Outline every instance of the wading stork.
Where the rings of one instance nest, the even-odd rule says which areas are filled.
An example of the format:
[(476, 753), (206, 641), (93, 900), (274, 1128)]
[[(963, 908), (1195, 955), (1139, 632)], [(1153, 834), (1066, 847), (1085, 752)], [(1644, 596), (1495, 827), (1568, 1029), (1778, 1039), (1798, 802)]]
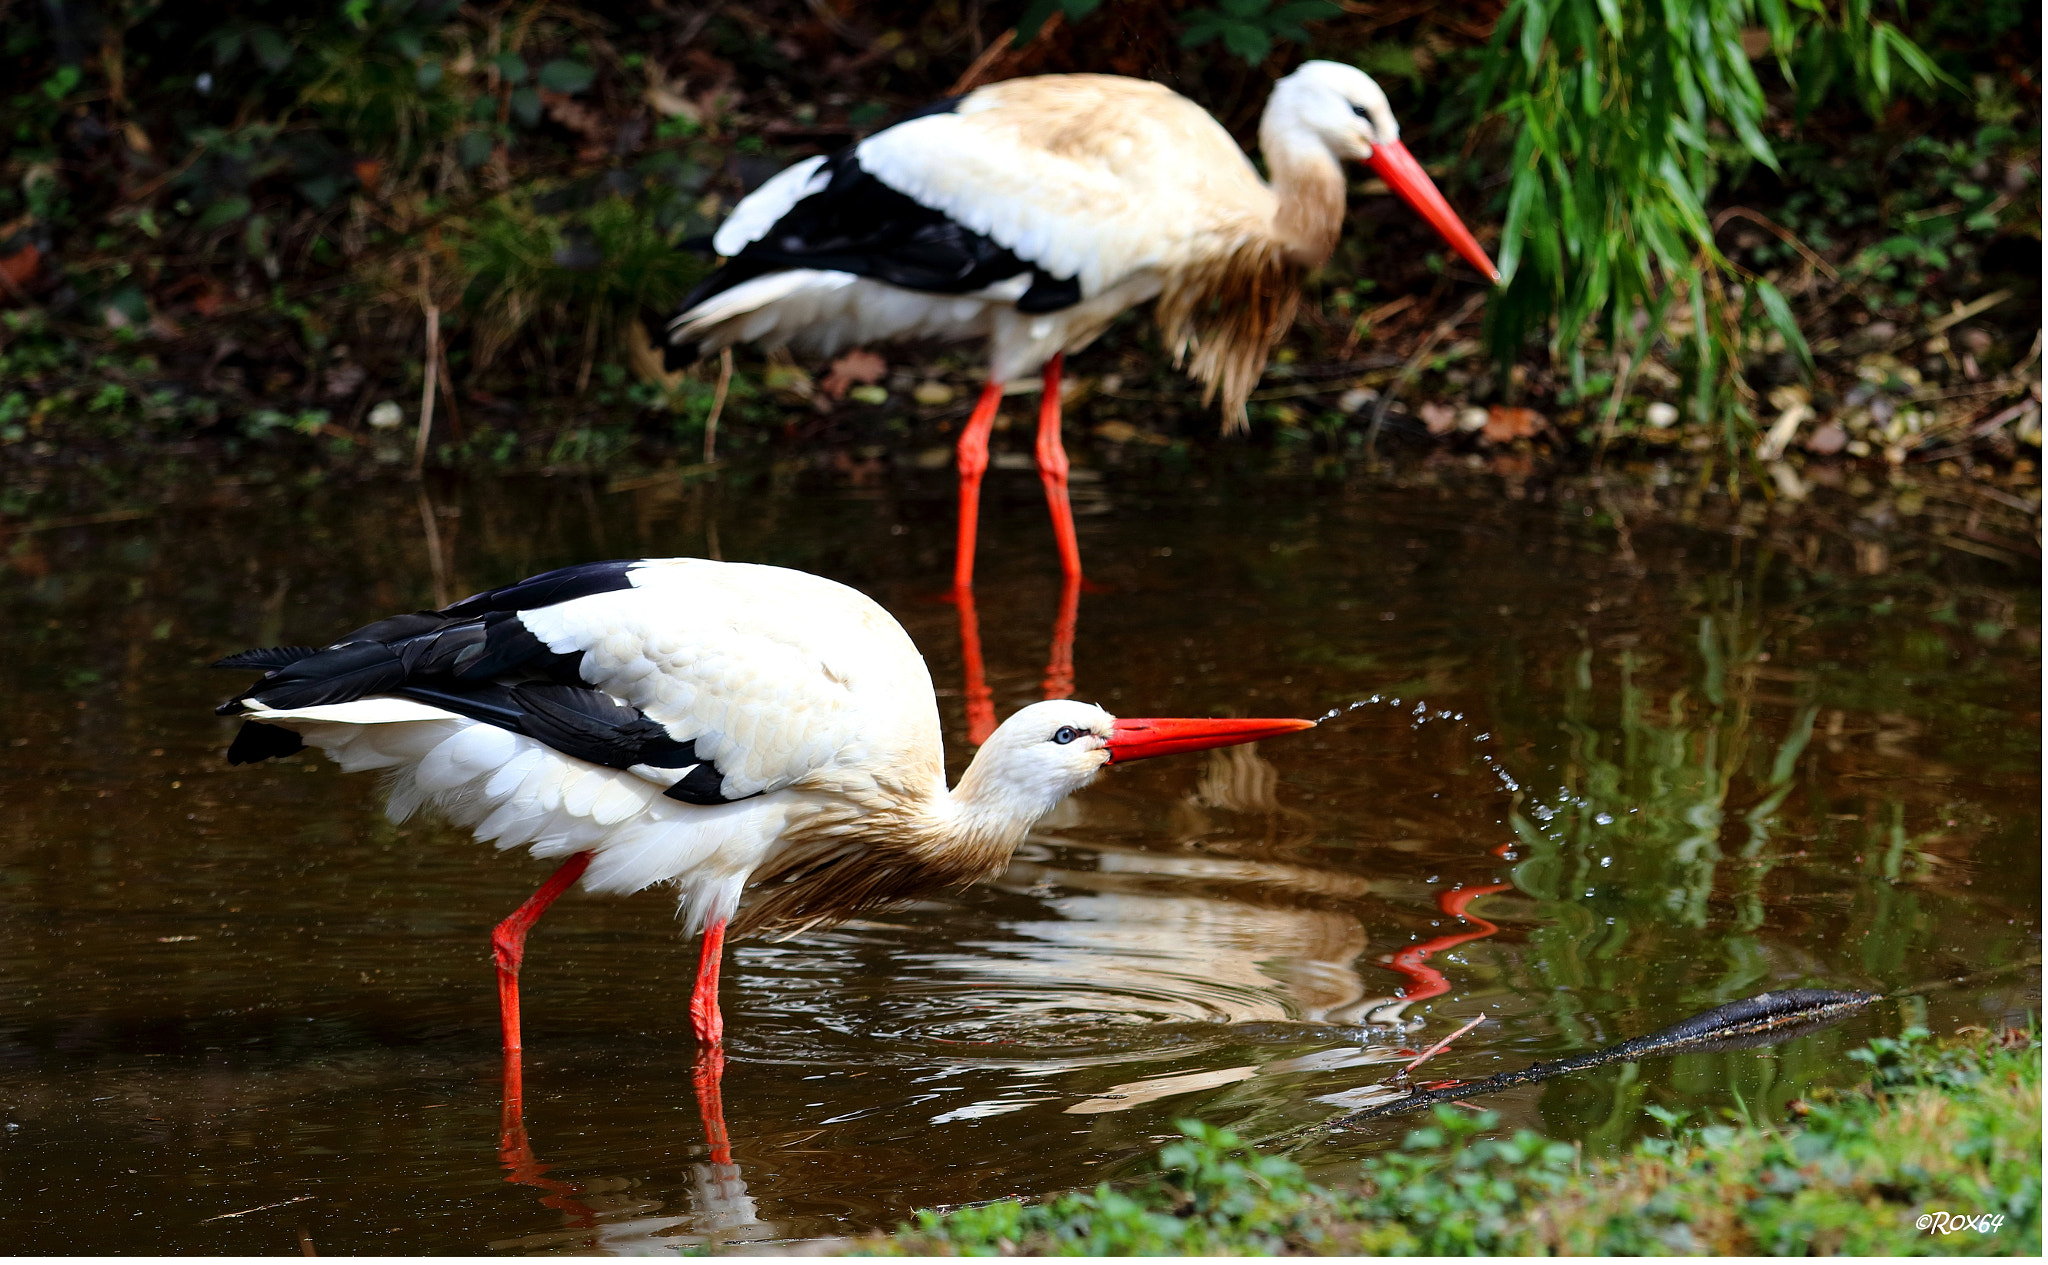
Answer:
[(878, 604), (847, 586), (790, 569), (685, 558), (602, 562), (557, 570), (431, 610), (382, 619), (319, 649), (300, 646), (242, 651), (216, 666), (267, 671), (217, 710), (245, 720), (226, 755), (233, 765), (319, 748), (347, 771), (383, 771), (394, 821), (429, 806), (483, 840), (562, 861), (553, 876), (491, 935), (500, 991), (509, 1136), (521, 1088), (518, 978), (527, 930), (569, 885), (616, 894), (672, 883), (686, 930), (703, 938), (690, 1012), (700, 1044), (698, 1084), (715, 1159), (726, 1151), (717, 1087), (722, 1064), (718, 974), (725, 935), (819, 924), (999, 872), (1032, 823), (1112, 763), (1250, 741), (1313, 726), (1294, 719), (1120, 719), (1093, 705), (1061, 699), (1025, 706), (994, 731), (952, 789), (946, 786), (939, 716), (928, 668), (903, 628)]
[(695, 289), (669, 327), (669, 368), (744, 341), (826, 355), (847, 347), (894, 340), (988, 340), (988, 381), (956, 446), (960, 485), (955, 589), (971, 586), (979, 491), (1003, 383), (1037, 371), (1044, 375), (1036, 455), (1066, 576), (1081, 574), (1060, 433), (1059, 380), (1064, 355), (1089, 345), (1122, 312), (1153, 299), (1166, 343), (1222, 409), (1226, 432), (1246, 425), (1246, 401), (1295, 311), (1302, 276), (1331, 257), (1346, 209), (1342, 159), (1365, 162), (1485, 278), (1498, 281), (1498, 271), (1406, 148), (1383, 91), (1359, 69), (1313, 60), (1275, 83), (1258, 132), (1270, 184), (1211, 115), (1159, 83), (1089, 73), (1001, 81), (932, 105), (846, 149), (796, 162), (740, 202), (710, 240), (725, 262)]

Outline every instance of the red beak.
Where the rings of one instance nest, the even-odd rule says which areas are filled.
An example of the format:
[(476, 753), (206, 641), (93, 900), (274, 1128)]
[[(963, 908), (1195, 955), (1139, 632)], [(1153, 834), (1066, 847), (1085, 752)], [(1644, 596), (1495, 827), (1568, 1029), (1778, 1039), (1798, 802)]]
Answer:
[(1111, 764), (1181, 752), (1246, 743), (1275, 735), (1315, 727), (1316, 721), (1293, 719), (1118, 719), (1115, 724), (1107, 747)]
[(1501, 281), (1498, 270), (1410, 152), (1397, 140), (1374, 145), (1368, 164), (1388, 185), (1426, 220), (1462, 257), (1495, 283)]

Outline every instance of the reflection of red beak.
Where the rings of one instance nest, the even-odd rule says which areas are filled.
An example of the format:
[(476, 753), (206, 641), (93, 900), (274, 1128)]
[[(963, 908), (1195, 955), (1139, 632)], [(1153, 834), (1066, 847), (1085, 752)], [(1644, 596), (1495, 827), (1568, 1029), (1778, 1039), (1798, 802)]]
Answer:
[(1107, 747), (1111, 764), (1181, 752), (1246, 743), (1276, 735), (1314, 727), (1317, 722), (1297, 719), (1257, 719), (1221, 718), (1213, 719), (1120, 719), (1116, 721)]
[(1500, 273), (1413, 156), (1398, 140), (1375, 145), (1367, 162), (1389, 187), (1413, 208), (1467, 261), (1491, 280), (1499, 283)]

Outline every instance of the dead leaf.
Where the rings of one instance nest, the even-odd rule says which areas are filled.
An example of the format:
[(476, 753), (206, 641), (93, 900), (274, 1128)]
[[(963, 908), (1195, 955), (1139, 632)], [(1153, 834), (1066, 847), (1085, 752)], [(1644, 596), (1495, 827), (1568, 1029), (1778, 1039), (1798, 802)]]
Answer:
[(37, 270), (40, 262), (40, 252), (34, 244), (25, 244), (13, 253), (0, 258), (0, 272), (12, 288), (24, 286)]
[(1417, 412), (1422, 419), (1430, 435), (1437, 436), (1448, 434), (1456, 428), (1458, 411), (1454, 406), (1438, 402), (1430, 402), (1419, 405)]
[(1496, 406), (1488, 407), (1483, 436), (1491, 443), (1498, 444), (1535, 436), (1546, 424), (1542, 415), (1532, 408)]
[(381, 160), (370, 158), (356, 160), (352, 165), (352, 172), (364, 189), (374, 192), (380, 177), (382, 164)]
[(829, 398), (836, 400), (843, 398), (852, 386), (876, 384), (885, 376), (888, 366), (886, 361), (876, 353), (857, 348), (834, 360), (827, 375), (818, 385)]
[(544, 89), (540, 95), (547, 116), (565, 128), (580, 135), (585, 141), (584, 150), (601, 154), (607, 141), (607, 129), (602, 115), (595, 109), (578, 101), (568, 94)]

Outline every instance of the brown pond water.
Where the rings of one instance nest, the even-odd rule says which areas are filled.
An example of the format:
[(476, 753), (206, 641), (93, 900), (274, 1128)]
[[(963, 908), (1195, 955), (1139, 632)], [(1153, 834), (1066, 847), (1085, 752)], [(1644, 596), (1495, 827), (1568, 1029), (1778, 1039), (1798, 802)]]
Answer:
[[(1491, 1018), (1432, 1063), (1436, 1076), (1480, 1076), (1639, 1035), (1711, 1006), (1785, 985), (1892, 991), (2034, 959), (2040, 938), (2038, 592), (2032, 575), (1949, 549), (1893, 553), (1816, 537), (1804, 549), (1650, 516), (1621, 529), (1595, 491), (1470, 479), (1289, 480), (1226, 470), (1117, 476), (1082, 486), (1082, 546), (1099, 589), (1080, 599), (1075, 693), (1131, 714), (1297, 714), (1374, 701), (1299, 739), (1119, 769), (1043, 823), (1000, 880), (837, 929), (735, 947), (724, 988), (733, 1169), (704, 1162), (685, 1005), (694, 960), (663, 895), (563, 899), (533, 935), (525, 972), (528, 1128), (555, 1189), (508, 1183), (497, 1152), (499, 1054), (487, 933), (548, 871), (428, 821), (388, 825), (374, 784), (310, 757), (230, 770), (212, 705), (237, 683), (203, 665), (240, 647), (303, 641), (575, 560), (696, 553), (800, 567), (859, 586), (901, 617), (935, 669), (956, 771), (966, 758), (957, 611), (933, 599), (950, 571), (950, 499), (943, 470), (854, 485), (787, 472), (728, 472), (719, 486), (538, 477), (434, 486), (437, 570), (411, 486), (220, 487), (137, 518), (17, 534), (0, 577), (7, 745), (0, 749), (0, 1241), (23, 1253), (664, 1253), (709, 1240), (766, 1245), (890, 1226), (913, 1208), (1067, 1189), (1125, 1171), (1190, 1115), (1262, 1138), (1330, 1115), (1391, 1075), (1390, 1062), (1481, 1014)], [(2038, 1012), (2038, 969), (2022, 965), (1964, 987), (1927, 988), (1778, 1049), (1646, 1060), (1499, 1096), (1503, 1119), (1608, 1151), (1653, 1128), (1643, 1106), (1771, 1114), (1815, 1086), (1855, 1079), (1847, 1048), (1916, 1021), (1944, 1030)], [(978, 614), (998, 714), (1037, 698), (1060, 596), (1035, 478), (997, 471), (985, 513)], [(1307, 1156), (1333, 1172), (1413, 1126), (1396, 1119)]]

